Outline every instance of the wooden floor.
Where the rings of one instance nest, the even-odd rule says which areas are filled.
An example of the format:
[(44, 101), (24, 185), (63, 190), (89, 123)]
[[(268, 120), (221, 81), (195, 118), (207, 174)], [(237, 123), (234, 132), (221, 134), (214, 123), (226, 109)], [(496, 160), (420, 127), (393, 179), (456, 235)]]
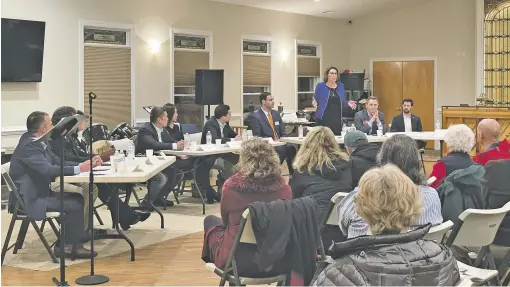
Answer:
[[(96, 260), (95, 273), (108, 276), (111, 280), (105, 285), (114, 286), (178, 286), (193, 286), (206, 285), (211, 286), (219, 284), (219, 277), (205, 270), (201, 255), (203, 239), (203, 232), (197, 232), (136, 250), (136, 262), (131, 262), (126, 259), (130, 256), (124, 253)], [(11, 267), (2, 266), (1, 286), (30, 286), (53, 285), (51, 279), (55, 276), (59, 279), (59, 270), (43, 272)], [(70, 285), (77, 285), (74, 279), (90, 273), (90, 263), (72, 265), (66, 269), (66, 279)], [(433, 162), (425, 162), (426, 172), (430, 173)]]
[[(128, 252), (96, 260), (95, 273), (108, 276), (111, 280), (105, 285), (116, 286), (147, 286), (151, 285), (162, 286), (195, 286), (206, 285), (213, 286), (219, 283), (219, 277), (205, 270), (204, 263), (200, 258), (202, 249), (203, 232), (198, 232), (147, 247), (136, 251), (136, 261), (132, 262), (128, 261)], [(55, 276), (59, 278), (59, 270), (43, 272), (4, 266), (2, 270), (2, 286), (43, 286), (53, 285), (51, 279)], [(90, 263), (85, 263), (66, 267), (66, 279), (70, 285), (77, 285), (74, 279), (90, 273)]]

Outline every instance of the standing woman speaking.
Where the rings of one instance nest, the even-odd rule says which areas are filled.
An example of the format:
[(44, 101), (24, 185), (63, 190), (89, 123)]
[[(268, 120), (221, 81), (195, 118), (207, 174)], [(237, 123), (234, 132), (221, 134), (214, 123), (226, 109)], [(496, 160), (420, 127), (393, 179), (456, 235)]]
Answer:
[(324, 81), (317, 84), (314, 94), (313, 104), (316, 108), (315, 117), (318, 124), (324, 126), (329, 127), (335, 135), (340, 135), (342, 130), (342, 106), (347, 105), (353, 109), (356, 108), (356, 101), (346, 101), (344, 95), (344, 86), (342, 83), (338, 83), (338, 69), (333, 66), (326, 68), (324, 75)]

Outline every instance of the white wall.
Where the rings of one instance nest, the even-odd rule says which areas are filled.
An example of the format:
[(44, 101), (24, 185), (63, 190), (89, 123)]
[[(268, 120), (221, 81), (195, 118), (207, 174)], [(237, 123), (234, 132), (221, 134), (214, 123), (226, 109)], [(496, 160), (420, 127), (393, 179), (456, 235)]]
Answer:
[[(34, 110), (42, 110), (51, 113), (59, 106), (64, 105), (79, 106), (79, 73), (78, 75), (79, 23), (80, 19), (85, 20), (135, 24), (137, 34), (135, 71), (136, 118), (146, 118), (147, 114), (140, 107), (151, 104), (163, 104), (170, 101), (170, 62), (170, 28), (210, 31), (213, 35), (213, 69), (225, 69), (225, 102), (231, 106), (234, 116), (241, 112), (240, 100), (241, 94), (241, 35), (254, 35), (267, 36), (273, 39), (274, 53), (272, 59), (272, 91), (278, 102), (282, 101), (286, 109), (295, 109), (296, 88), (295, 83), (295, 39), (319, 42), (323, 44), (323, 63), (344, 67), (348, 67), (347, 29), (338, 27), (338, 21), (333, 20), (251, 8), (201, 0), (55, 0), (2, 0), (1, 15), (4, 17), (46, 21), (46, 31), (44, 65), (42, 82), (38, 84), (2, 84), (2, 128), (13, 126), (24, 126), (27, 115)], [(147, 43), (153, 39), (162, 41), (163, 45), (159, 54), (152, 54)], [(283, 53), (288, 55), (286, 61), (282, 60)], [(331, 27), (335, 27), (335, 33), (331, 33)]]
[(374, 13), (365, 17), (355, 19), (350, 27), (350, 67), (356, 70), (369, 69), (371, 58), (437, 57), (438, 108), (445, 105), (475, 104), (476, 93), (475, 82), (475, 41), (475, 0), (424, 0), (419, 3), (405, 8), (388, 12)]

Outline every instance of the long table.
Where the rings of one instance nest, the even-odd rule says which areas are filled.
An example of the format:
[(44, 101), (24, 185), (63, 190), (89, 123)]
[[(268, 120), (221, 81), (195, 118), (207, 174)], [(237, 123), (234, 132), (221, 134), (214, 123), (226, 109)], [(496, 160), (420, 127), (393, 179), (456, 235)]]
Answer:
[[(131, 163), (126, 167), (126, 171), (115, 173), (110, 170), (105, 170), (106, 166), (97, 167), (94, 172), (94, 183), (125, 184), (142, 183), (147, 181), (172, 164), (176, 161), (175, 156), (161, 157), (163, 156), (155, 156), (151, 158), (152, 165), (146, 164), (147, 157), (138, 157), (135, 159), (135, 163)], [(110, 234), (105, 238), (122, 238), (130, 245), (131, 251), (131, 261), (135, 261), (135, 252), (134, 245), (131, 241), (122, 231), (119, 225), (119, 209), (117, 205), (117, 216), (113, 219), (113, 223), (117, 232), (120, 237), (115, 236), (115, 234)], [(86, 172), (71, 176), (64, 176), (64, 183), (89, 183), (89, 172)], [(118, 186), (114, 185), (112, 196), (112, 198), (118, 198)], [(161, 218), (161, 227), (164, 228), (164, 218), (162, 213), (156, 208), (154, 208)], [(59, 177), (54, 181), (60, 182)], [(136, 165), (140, 168), (135, 171)], [(115, 204), (118, 204), (118, 200), (115, 200)]]
[[(199, 164), (201, 159), (206, 156), (218, 155), (222, 154), (231, 153), (237, 153), (241, 150), (241, 146), (237, 145), (234, 147), (230, 147), (226, 144), (219, 145), (211, 145), (209, 149), (203, 150), (200, 149), (205, 145), (200, 145), (196, 146), (201, 150), (161, 150), (163, 151), (160, 151), (167, 155), (181, 156), (196, 157), (192, 171), (193, 179), (196, 183), (196, 169)], [(205, 201), (199, 186), (195, 185), (202, 201), (203, 213), (205, 216)], [(277, 142), (271, 141), (271, 146), (278, 146), (285, 145), (284, 141)]]

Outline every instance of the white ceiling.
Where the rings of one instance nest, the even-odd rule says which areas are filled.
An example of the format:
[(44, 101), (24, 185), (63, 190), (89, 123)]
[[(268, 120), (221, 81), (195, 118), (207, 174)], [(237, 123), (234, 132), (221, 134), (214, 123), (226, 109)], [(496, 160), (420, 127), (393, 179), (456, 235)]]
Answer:
[[(350, 20), (360, 16), (368, 14), (372, 12), (387, 9), (396, 9), (424, 0), (318, 0), (320, 1), (312, 0), (211, 0), (213, 1), (222, 2), (231, 4), (247, 6), (278, 11), (322, 17)], [(322, 13), (326, 11), (332, 11), (332, 13)]]

